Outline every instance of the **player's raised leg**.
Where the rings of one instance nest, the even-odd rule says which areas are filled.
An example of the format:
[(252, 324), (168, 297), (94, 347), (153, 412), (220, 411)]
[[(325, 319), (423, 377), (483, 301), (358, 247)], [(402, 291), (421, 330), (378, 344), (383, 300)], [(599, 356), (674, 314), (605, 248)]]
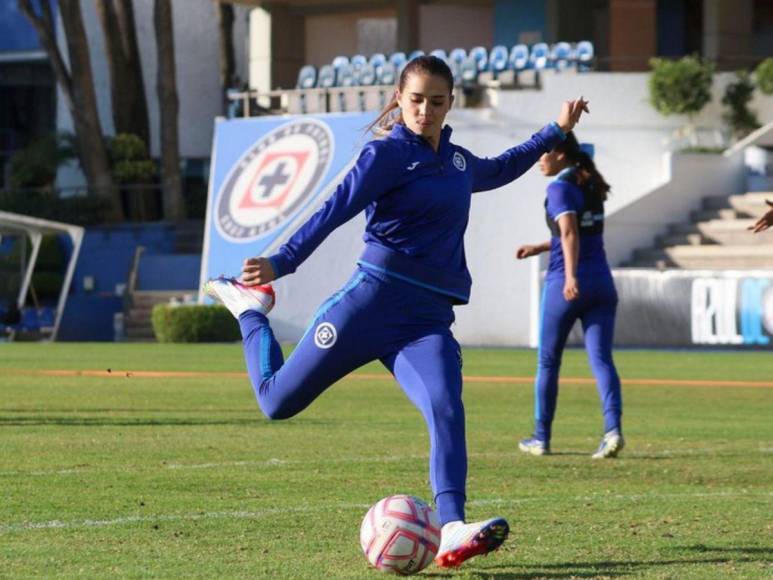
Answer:
[[(250, 303), (235, 282), (216, 284), (212, 293), (237, 316), (242, 333), (246, 364), (254, 392), (263, 413), (270, 419), (286, 419), (300, 412), (336, 381), (363, 364), (376, 358), (380, 347), (368, 325), (370, 309), (378, 311), (379, 305), (373, 301), (373, 289), (366, 282), (366, 275), (358, 272), (343, 289), (326, 302), (288, 360), (284, 363), (280, 347), (273, 334), (268, 319), (260, 309), (257, 298)], [(245, 302), (250, 308), (242, 309)]]

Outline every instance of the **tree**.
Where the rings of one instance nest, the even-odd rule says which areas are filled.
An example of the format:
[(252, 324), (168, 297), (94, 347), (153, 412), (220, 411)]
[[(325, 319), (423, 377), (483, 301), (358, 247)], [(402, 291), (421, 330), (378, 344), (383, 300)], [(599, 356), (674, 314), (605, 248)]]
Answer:
[(58, 3), (60, 17), (64, 28), (69, 60), (69, 70), (56, 43), (55, 25), (50, 0), (39, 0), (39, 10), (34, 7), (31, 0), (18, 0), (19, 9), (32, 24), (51, 62), (54, 73), (73, 121), (75, 130), (78, 156), (90, 189), (109, 202), (106, 219), (119, 222), (123, 217), (120, 196), (110, 174), (109, 162), (98, 113), (88, 44), (79, 1), (67, 1)]
[(233, 38), (234, 8), (232, 4), (221, 1), (216, 1), (216, 10), (219, 34), (219, 48), (220, 80), (222, 99), (222, 111), (224, 115), (227, 111), (228, 105), (227, 90), (233, 86), (235, 74), (235, 60)]
[(762, 61), (756, 68), (755, 73), (757, 85), (762, 92), (767, 95), (773, 94), (773, 57), (769, 57)]
[(108, 66), (110, 74), (112, 113), (116, 134), (136, 134), (149, 148), (150, 137), (147, 102), (136, 33), (135, 22), (132, 0), (96, 0), (95, 5), (100, 19), (106, 48)]
[(185, 212), (180, 171), (178, 120), (179, 104), (177, 90), (172, 8), (170, 0), (155, 0), (154, 11), (154, 26), (156, 39), (158, 68), (157, 75), (157, 89), (160, 113), (160, 138), (162, 183), (164, 206), (164, 215), (167, 220), (180, 221), (185, 218)]

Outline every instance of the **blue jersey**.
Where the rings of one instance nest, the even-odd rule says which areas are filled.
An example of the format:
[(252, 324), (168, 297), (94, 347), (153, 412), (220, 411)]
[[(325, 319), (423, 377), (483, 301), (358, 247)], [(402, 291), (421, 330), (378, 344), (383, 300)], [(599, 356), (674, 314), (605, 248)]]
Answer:
[(463, 239), (468, 221), (472, 193), (498, 188), (514, 180), (530, 168), (542, 154), (549, 151), (566, 137), (556, 123), (551, 123), (522, 144), (512, 148), (495, 158), (478, 158), (465, 149), (450, 142), (451, 127), (443, 127), (437, 152), (423, 139), (401, 124), (396, 124), (387, 138), (371, 141), (364, 147), (355, 165), (324, 205), (270, 259), (277, 277), (292, 273), (333, 230), (364, 210), (367, 221), (364, 237), (365, 249), (358, 262), (360, 267), (383, 274), (444, 294), (460, 305), (469, 302), (471, 278), (467, 267)]
[(577, 179), (573, 168), (567, 168), (559, 174), (555, 180), (549, 184), (545, 203), (547, 224), (552, 233), (550, 256), (547, 278), (563, 277), (565, 272), (564, 258), (557, 221), (563, 215), (570, 213), (577, 215), (580, 247), (577, 273), (577, 277), (589, 277), (611, 274), (606, 258), (603, 240), (604, 211), (603, 202), (590, 191), (585, 190), (577, 185)]

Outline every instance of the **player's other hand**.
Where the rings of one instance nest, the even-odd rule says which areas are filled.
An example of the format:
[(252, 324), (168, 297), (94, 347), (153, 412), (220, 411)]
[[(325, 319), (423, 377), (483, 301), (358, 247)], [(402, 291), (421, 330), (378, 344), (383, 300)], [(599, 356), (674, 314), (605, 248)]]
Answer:
[(576, 278), (572, 277), (566, 277), (564, 286), (563, 291), (563, 295), (566, 300), (571, 301), (576, 300), (579, 296), (579, 288), (578, 283)]
[[(773, 209), (769, 209), (767, 213), (757, 220), (754, 225), (748, 227), (747, 229), (752, 230), (755, 234), (767, 230), (773, 223)], [(773, 208), (773, 202), (766, 200), (765, 202), (769, 207)]]
[(516, 259), (523, 259), (534, 256), (538, 255), (540, 252), (536, 245), (525, 245), (518, 248), (516, 252)]
[(558, 118), (557, 123), (563, 132), (566, 133), (571, 132), (577, 123), (578, 123), (583, 112), (590, 113), (588, 106), (589, 102), (580, 97), (581, 98), (571, 101), (565, 101), (562, 105), (561, 111)]
[(264, 257), (255, 257), (244, 260), (242, 268), (241, 282), (247, 286), (264, 285), (269, 283), (276, 279), (276, 276), (272, 265), (269, 259)]

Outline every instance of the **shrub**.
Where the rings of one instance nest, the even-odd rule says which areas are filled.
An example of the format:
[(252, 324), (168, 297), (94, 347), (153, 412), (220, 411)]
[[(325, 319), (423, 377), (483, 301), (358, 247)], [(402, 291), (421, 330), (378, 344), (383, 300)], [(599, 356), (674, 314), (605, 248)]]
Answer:
[(753, 98), (754, 86), (748, 71), (737, 71), (736, 80), (727, 86), (721, 103), (729, 109), (723, 113), (723, 118), (730, 128), (733, 135), (736, 139), (741, 139), (759, 127), (760, 125), (755, 113), (747, 107), (749, 103)]
[(204, 342), (233, 342), (241, 339), (238, 324), (228, 310), (220, 305), (175, 305), (161, 304), (154, 307), (152, 313), (152, 325), (157, 342), (179, 343)]
[(19, 188), (52, 187), (55, 181), (57, 171), (60, 165), (76, 156), (72, 144), (72, 137), (65, 134), (52, 133), (44, 136), (31, 143), (23, 149), (14, 153), (10, 160), (10, 171), (9, 182), (12, 187)]
[(767, 58), (758, 65), (755, 71), (756, 81), (757, 85), (762, 92), (767, 95), (773, 94), (773, 57)]
[(699, 113), (711, 99), (711, 87), (714, 68), (712, 64), (697, 57), (688, 56), (676, 61), (654, 58), (649, 61), (652, 71), (649, 81), (650, 102), (657, 111), (666, 116), (673, 114), (685, 114), (691, 117)]
[(146, 183), (152, 181), (155, 174), (155, 164), (148, 156), (147, 147), (140, 137), (132, 134), (120, 133), (109, 141), (109, 148), (113, 171), (113, 175), (116, 181), (121, 184), (134, 183)]

